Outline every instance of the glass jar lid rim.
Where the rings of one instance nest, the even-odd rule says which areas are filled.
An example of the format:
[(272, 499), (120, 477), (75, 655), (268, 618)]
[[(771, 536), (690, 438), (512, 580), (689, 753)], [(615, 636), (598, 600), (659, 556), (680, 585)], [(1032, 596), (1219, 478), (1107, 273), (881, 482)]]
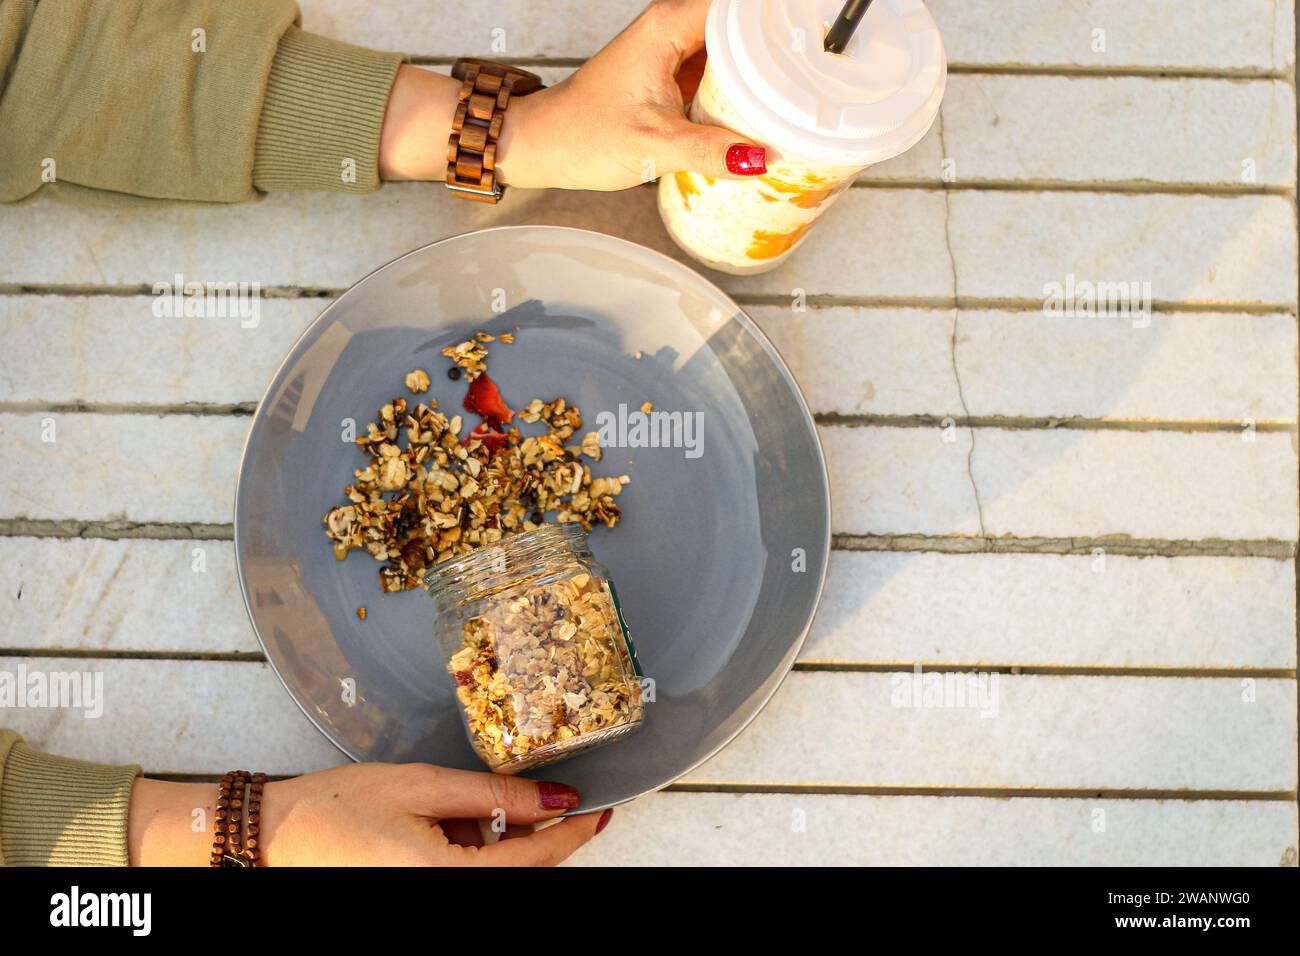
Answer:
[(431, 595), (464, 585), (481, 576), (506, 573), (510, 562), (518, 566), (519, 559), (531, 556), (542, 557), (551, 550), (580, 551), (586, 547), (587, 533), (579, 522), (547, 523), (535, 530), (509, 534), (497, 541), (483, 545), (464, 555), (454, 558), (434, 567), (425, 577), (425, 583)]

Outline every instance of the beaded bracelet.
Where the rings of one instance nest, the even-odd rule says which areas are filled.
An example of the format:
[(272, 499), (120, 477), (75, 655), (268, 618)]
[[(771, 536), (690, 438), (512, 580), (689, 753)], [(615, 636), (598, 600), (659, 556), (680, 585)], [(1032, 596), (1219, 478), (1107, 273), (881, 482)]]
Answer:
[(213, 846), (210, 861), (211, 867), (254, 867), (260, 864), (259, 842), (261, 801), (266, 778), (265, 774), (237, 770), (226, 773), (220, 782), (214, 817)]

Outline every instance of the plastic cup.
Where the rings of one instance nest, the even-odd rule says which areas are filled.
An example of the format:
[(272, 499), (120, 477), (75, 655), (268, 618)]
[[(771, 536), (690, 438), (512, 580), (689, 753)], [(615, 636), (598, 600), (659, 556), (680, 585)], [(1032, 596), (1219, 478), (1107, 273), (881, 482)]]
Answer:
[(689, 112), (692, 121), (726, 126), (767, 149), (767, 173), (745, 180), (722, 180), (689, 171), (666, 175), (659, 181), (658, 208), (669, 234), (691, 256), (714, 269), (735, 274), (755, 274), (774, 268), (797, 248), (816, 221), (864, 168), (901, 154), (925, 136), (937, 115), (946, 85), (946, 60), (940, 31), (921, 0), (875, 0), (843, 55), (823, 50), (824, 34), (839, 13), (843, 0), (713, 0), (706, 26), (707, 67)]

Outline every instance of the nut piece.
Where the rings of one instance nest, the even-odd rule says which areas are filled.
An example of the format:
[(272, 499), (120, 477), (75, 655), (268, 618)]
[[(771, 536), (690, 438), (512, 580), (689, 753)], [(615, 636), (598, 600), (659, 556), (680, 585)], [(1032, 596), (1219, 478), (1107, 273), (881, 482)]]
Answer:
[(430, 379), (427, 373), (423, 370), (418, 368), (405, 375), (405, 384), (408, 390), (417, 394), (427, 391), (430, 386)]
[[(510, 763), (512, 770), (525, 769), (556, 752), (588, 744), (593, 734), (635, 725), (643, 716), (641, 688), (610, 592), (603, 581), (582, 573), (535, 587), (507, 590), (463, 626), (463, 647), (451, 657), (447, 668), (457, 682), (457, 697), (465, 711), (473, 746), (494, 770)], [(526, 754), (548, 747), (552, 750), (525, 761)]]

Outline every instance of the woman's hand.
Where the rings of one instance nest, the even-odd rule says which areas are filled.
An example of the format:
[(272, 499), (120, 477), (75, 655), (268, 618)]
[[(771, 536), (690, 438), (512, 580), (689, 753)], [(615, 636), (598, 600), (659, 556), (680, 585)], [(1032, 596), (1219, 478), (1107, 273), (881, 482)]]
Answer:
[[(267, 785), (263, 802), (262, 833), (266, 865), (555, 865), (593, 837), (606, 813), (574, 816), (537, 832), (531, 826), (578, 807), (578, 791), (556, 784), (542, 784), (523, 778), (421, 765), (357, 764)], [(482, 847), (477, 819), (495, 819), (505, 828), (501, 842)]]
[[(501, 183), (528, 188), (615, 190), (637, 185), (677, 171), (690, 170), (721, 178), (739, 178), (765, 173), (765, 152), (726, 128), (691, 123), (685, 116), (684, 103), (693, 94), (704, 66), (704, 26), (710, 0), (655, 0), (636, 20), (574, 74), (553, 87), (510, 101), (498, 145), (496, 171)], [(446, 146), (460, 82), (439, 74), (404, 65), (400, 70), (390, 98), (381, 141), (379, 164), (384, 179), (444, 179), (446, 167)]]
[(519, 186), (615, 190), (643, 183), (677, 171), (689, 170), (724, 179), (765, 173), (763, 150), (726, 128), (692, 123), (685, 116), (685, 99), (693, 94), (703, 69), (704, 29), (710, 0), (655, 0), (635, 21), (574, 74), (556, 86), (515, 101), (507, 111), (498, 163), (503, 182)]
[[(559, 863), (603, 829), (613, 811), (570, 817), (538, 831), (532, 826), (578, 807), (579, 796), (572, 788), (515, 777), (455, 770), (420, 764), (354, 764), (265, 785), (258, 843), (267, 866), (405, 865), (416, 866), (505, 865), (553, 865)], [(136, 781), (130, 806), (130, 859), (133, 865), (207, 865), (212, 843), (211, 818), (217, 791), (211, 785), (170, 783), (142, 778)], [(484, 846), (479, 823), (481, 818), (496, 826), (501, 841)], [(209, 822), (196, 828), (195, 820)]]

